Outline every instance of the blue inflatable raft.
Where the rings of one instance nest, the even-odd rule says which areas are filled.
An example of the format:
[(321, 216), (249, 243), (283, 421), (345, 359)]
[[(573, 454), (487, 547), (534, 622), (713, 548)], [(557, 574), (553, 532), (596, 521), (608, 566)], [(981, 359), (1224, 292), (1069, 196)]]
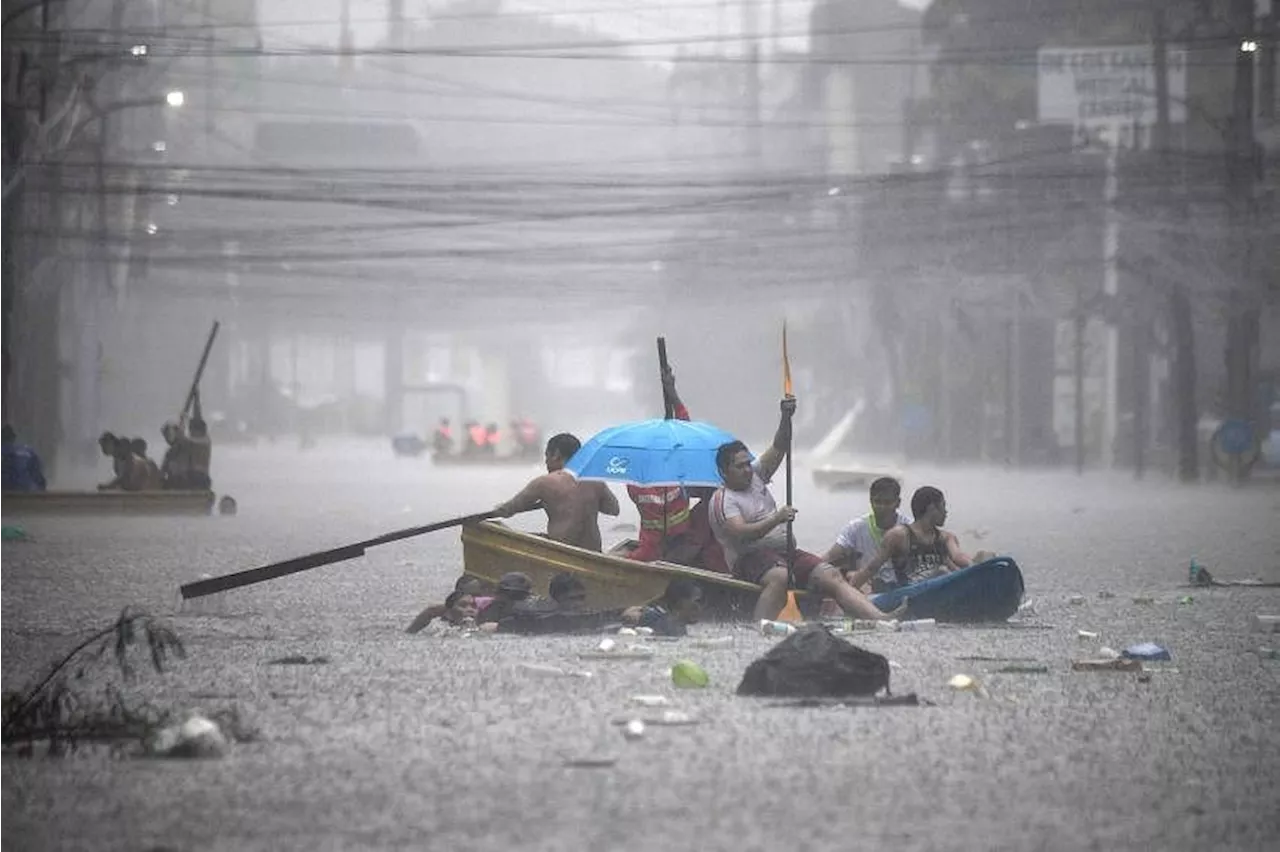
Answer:
[(907, 611), (900, 619), (934, 619), (939, 622), (966, 623), (1004, 621), (1017, 612), (1023, 598), (1024, 588), (1022, 573), (1012, 558), (997, 557), (964, 569), (888, 592), (871, 595), (870, 599), (880, 610), (889, 611), (899, 606), (903, 598), (910, 599)]

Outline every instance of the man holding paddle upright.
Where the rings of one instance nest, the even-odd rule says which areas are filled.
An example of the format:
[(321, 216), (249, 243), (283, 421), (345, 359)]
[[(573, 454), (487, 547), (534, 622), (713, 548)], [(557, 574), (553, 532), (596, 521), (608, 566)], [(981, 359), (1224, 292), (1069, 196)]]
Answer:
[(534, 479), (512, 498), (496, 506), (494, 513), (503, 518), (541, 506), (545, 510), (548, 520), (547, 535), (550, 539), (597, 552), (602, 551), (602, 541), (597, 518), (598, 513), (616, 517), (621, 512), (618, 500), (605, 483), (597, 481), (580, 481), (563, 467), (582, 445), (573, 434), (562, 433), (552, 437), (547, 443), (544, 457), (547, 473)]
[(906, 606), (888, 615), (877, 608), (866, 596), (844, 581), (837, 569), (814, 554), (793, 548), (789, 540), (789, 525), (797, 511), (790, 505), (779, 508), (767, 485), (785, 459), (791, 442), (791, 420), (796, 408), (796, 399), (788, 394), (781, 402), (781, 420), (770, 447), (753, 463), (747, 447), (739, 440), (724, 444), (717, 450), (716, 461), (725, 485), (714, 494), (710, 510), (711, 525), (735, 577), (763, 586), (753, 614), (758, 619), (775, 619), (784, 608), (792, 578), (796, 586), (833, 599), (851, 616), (872, 620), (886, 620), (896, 617)]

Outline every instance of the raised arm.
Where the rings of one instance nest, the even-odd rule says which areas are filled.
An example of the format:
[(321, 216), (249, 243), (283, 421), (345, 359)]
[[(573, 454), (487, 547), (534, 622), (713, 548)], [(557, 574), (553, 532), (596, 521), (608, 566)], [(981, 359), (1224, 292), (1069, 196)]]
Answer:
[(662, 382), (666, 398), (672, 402), (675, 419), (686, 421), (691, 419), (689, 412), (678, 393), (674, 372), (668, 368), (662, 374)]
[(796, 409), (796, 401), (794, 397), (787, 396), (781, 402), (781, 414), (778, 427), (770, 447), (761, 454), (758, 464), (760, 475), (765, 481), (769, 481), (780, 467), (791, 444), (792, 426), (792, 418)]

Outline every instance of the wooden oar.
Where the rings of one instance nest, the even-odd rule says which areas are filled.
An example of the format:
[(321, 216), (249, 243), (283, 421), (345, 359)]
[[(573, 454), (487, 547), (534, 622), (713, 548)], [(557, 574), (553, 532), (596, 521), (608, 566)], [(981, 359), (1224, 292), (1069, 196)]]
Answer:
[(665, 376), (670, 369), (667, 357), (665, 338), (660, 335), (657, 339), (657, 347), (660, 369), (660, 381), (662, 385), (664, 408), (664, 417), (668, 420), (673, 419), (674, 415), (674, 404), (667, 391)]
[[(787, 444), (785, 456), (785, 504), (791, 507), (793, 499), (792, 459), (793, 441), (791, 416), (788, 414), (788, 423)], [(789, 398), (793, 396), (793, 387), (787, 341), (787, 327), (784, 319), (782, 330), (783, 387), (785, 397)], [(793, 522), (789, 520), (787, 524), (787, 549), (786, 554), (788, 575), (793, 577), (795, 561), (795, 543), (793, 529)]]
[(491, 511), (457, 517), (421, 526), (391, 532), (375, 538), (243, 571), (186, 584), (180, 588), (183, 599), (196, 598), (275, 579), (296, 573), (362, 556), (368, 548), (436, 531), (497, 517), (497, 512)]
[(215, 320), (210, 331), (188, 394), (185, 400), (180, 416), (179, 422), (185, 424), (188, 413), (192, 406), (212, 348), (220, 327), (220, 322)]

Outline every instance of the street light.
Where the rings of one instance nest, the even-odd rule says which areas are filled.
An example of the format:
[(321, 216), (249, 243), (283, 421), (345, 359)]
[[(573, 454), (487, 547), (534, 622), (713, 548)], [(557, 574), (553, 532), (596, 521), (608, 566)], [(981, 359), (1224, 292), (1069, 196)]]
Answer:
[(165, 101), (168, 106), (175, 107), (181, 107), (185, 102), (185, 96), (183, 92), (179, 90), (175, 90), (167, 93), (165, 97)]

